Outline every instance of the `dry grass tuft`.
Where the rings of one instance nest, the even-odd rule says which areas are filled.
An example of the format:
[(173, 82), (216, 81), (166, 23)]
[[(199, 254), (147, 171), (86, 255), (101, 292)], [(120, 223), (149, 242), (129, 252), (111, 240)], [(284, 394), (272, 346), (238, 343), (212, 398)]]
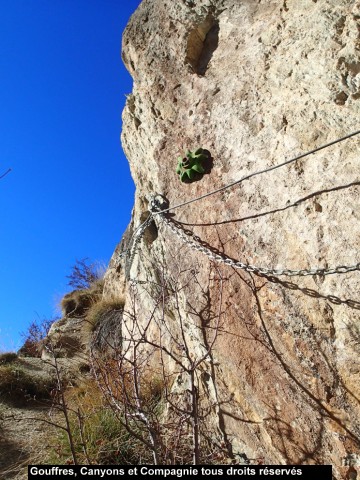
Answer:
[(96, 278), (91, 284), (88, 288), (77, 289), (65, 295), (61, 301), (61, 305), (62, 311), (64, 316), (70, 315), (77, 316), (84, 316), (90, 307), (101, 300), (104, 286), (104, 278)]
[[(142, 443), (130, 436), (123, 424), (124, 420), (121, 414), (110, 408), (94, 381), (89, 380), (80, 386), (67, 391), (67, 402), (73, 411), (79, 412), (81, 420), (70, 412), (71, 427), (75, 445), (77, 458), (82, 465), (90, 463), (101, 465), (134, 465), (151, 461), (151, 457)], [(53, 451), (48, 453), (47, 462), (55, 464), (71, 463), (71, 454), (66, 435), (59, 429), (50, 443), (55, 447)]]
[(98, 295), (93, 293), (88, 289), (84, 290), (76, 290), (65, 295), (61, 302), (61, 306), (64, 316), (72, 315), (73, 316), (84, 316), (89, 308), (98, 300)]
[(95, 330), (96, 327), (102, 324), (108, 320), (115, 313), (123, 315), (122, 314), (124, 308), (124, 304), (123, 300), (119, 299), (114, 299), (110, 300), (102, 300), (98, 302), (93, 304), (87, 313), (87, 320), (91, 326), (91, 330)]
[(0, 365), (6, 365), (14, 362), (18, 359), (18, 355), (16, 353), (12, 352), (6, 352), (1, 354), (0, 355)]
[(5, 365), (0, 365), (0, 400), (6, 403), (18, 405), (30, 400), (46, 400), (50, 398), (50, 393), (54, 385), (52, 379), (37, 376), (33, 376), (27, 373), (21, 365), (13, 362)]

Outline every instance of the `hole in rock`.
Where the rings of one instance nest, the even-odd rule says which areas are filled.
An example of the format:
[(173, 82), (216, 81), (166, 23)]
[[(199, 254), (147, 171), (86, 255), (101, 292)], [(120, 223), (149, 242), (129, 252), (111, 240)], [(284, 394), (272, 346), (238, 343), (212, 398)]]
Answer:
[(208, 15), (204, 21), (198, 25), (190, 32), (187, 45), (186, 56), (186, 62), (190, 64), (195, 73), (199, 75), (203, 75), (205, 74), (213, 54), (218, 47), (219, 35), (219, 23), (212, 15)]

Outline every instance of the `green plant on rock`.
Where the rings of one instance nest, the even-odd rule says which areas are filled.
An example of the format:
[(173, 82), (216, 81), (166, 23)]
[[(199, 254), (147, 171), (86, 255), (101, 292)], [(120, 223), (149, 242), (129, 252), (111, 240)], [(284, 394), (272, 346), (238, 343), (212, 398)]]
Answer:
[(176, 172), (180, 177), (181, 182), (191, 181), (195, 179), (197, 174), (205, 174), (205, 169), (203, 163), (208, 157), (208, 156), (204, 149), (200, 148), (195, 151), (196, 152), (188, 151), (185, 158), (178, 157), (178, 164), (176, 170)]

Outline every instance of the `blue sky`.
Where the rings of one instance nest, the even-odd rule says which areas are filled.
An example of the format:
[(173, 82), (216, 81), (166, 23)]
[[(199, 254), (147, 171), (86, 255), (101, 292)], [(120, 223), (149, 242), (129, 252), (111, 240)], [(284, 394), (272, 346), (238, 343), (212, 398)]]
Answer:
[(131, 14), (141, 2), (137, 0), (10, 0), (1, 2), (0, 31), (0, 175), (11, 167), (12, 172), (0, 180), (1, 221), (0, 226), (0, 351), (19, 349), (22, 339), (18, 333), (25, 331), (30, 322), (38, 318), (48, 318), (54, 315), (61, 296), (69, 290), (66, 277), (77, 259), (88, 257), (93, 260), (108, 262), (129, 221), (134, 195), (134, 188), (127, 161), (120, 146), (121, 114), (125, 101), (125, 94), (132, 91), (132, 81), (121, 60), (120, 53), (122, 32)]

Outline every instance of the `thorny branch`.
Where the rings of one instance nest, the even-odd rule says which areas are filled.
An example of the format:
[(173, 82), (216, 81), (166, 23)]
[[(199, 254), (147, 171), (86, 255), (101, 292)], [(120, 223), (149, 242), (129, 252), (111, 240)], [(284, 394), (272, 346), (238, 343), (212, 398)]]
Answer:
[[(180, 268), (175, 279), (166, 274), (162, 264), (161, 278), (157, 283), (157, 293), (152, 297), (153, 305), (146, 319), (138, 307), (139, 299), (144, 292), (145, 288), (140, 292), (138, 284), (132, 287), (132, 307), (123, 316), (122, 349), (109, 348), (112, 361), (104, 361), (93, 347), (91, 354), (92, 367), (98, 384), (108, 402), (118, 413), (118, 419), (131, 435), (152, 451), (154, 464), (165, 463), (178, 463), (185, 457), (189, 458), (190, 449), (193, 464), (200, 464), (202, 456), (201, 432), (204, 427), (204, 419), (216, 402), (206, 409), (202, 405), (203, 395), (199, 386), (202, 363), (210, 360), (220, 328), (222, 312), (222, 298), (223, 280), (220, 270), (216, 268), (219, 290), (217, 311), (212, 313), (212, 318), (202, 319), (201, 314), (192, 308), (192, 313), (183, 313), (182, 303), (186, 300), (186, 290), (195, 282), (199, 283), (194, 270)], [(154, 400), (151, 396), (151, 382), (160, 376), (162, 391), (162, 408), (154, 406)], [(167, 313), (170, 301), (177, 328), (170, 329), (167, 324)], [(212, 333), (210, 339), (200, 337), (206, 335), (208, 326)], [(196, 316), (198, 316), (201, 324), (197, 325)], [(182, 382), (184, 387), (178, 388)], [(198, 351), (194, 350), (195, 343)]]

